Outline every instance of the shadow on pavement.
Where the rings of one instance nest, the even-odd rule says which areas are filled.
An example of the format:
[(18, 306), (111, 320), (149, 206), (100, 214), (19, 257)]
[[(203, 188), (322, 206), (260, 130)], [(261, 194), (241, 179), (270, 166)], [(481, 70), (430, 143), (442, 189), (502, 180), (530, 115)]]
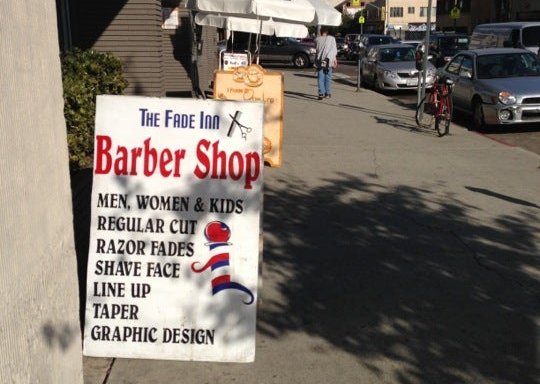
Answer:
[(288, 91), (284, 91), (284, 96), (299, 99), (315, 100), (316, 102), (318, 99), (318, 95), (316, 94), (317, 90), (316, 89), (314, 90), (315, 94), (311, 94), (299, 92)]
[(513, 203), (529, 207), (540, 208), (540, 206), (536, 204), (521, 199), (517, 199), (510, 196), (505, 195), (486, 189), (467, 186), (465, 188), (471, 191), (479, 193)]
[[(390, 189), (377, 183), (376, 176), (355, 177), (343, 174), (316, 188), (309, 187), (300, 180), (282, 179), (265, 188), (264, 228), (268, 235), (264, 245), (265, 284), (274, 285), (284, 299), (277, 301), (265, 300), (259, 314), (259, 332), (277, 338), (285, 337), (290, 331), (301, 332), (325, 339), (335, 347), (358, 357), (358, 363), (384, 378), (390, 371), (382, 369), (381, 360), (395, 368), (398, 383), (535, 383), (537, 351), (538, 283), (528, 272), (538, 266), (538, 250), (535, 243), (535, 208), (524, 206), (517, 214), (497, 217), (493, 226), (471, 218), (468, 213), (481, 209), (435, 191), (441, 189), (440, 183), (433, 182), (433, 187), (418, 189), (402, 185)], [(313, 353), (332, 353), (329, 349)]]

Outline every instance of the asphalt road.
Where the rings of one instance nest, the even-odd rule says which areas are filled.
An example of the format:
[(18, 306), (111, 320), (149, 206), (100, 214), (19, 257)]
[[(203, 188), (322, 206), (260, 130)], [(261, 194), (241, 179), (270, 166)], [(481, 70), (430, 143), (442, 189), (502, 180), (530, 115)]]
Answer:
[[(528, 125), (512, 126), (491, 128), (478, 133), (498, 142), (502, 144), (514, 147), (520, 147), (540, 155), (540, 124), (530, 124)], [(357, 83), (357, 63), (350, 61), (340, 61), (334, 77), (335, 81), (346, 83), (350, 83), (352, 87), (356, 87)], [(409, 91), (401, 91), (397, 92), (387, 92), (386, 95), (390, 102), (411, 108), (412, 115), (416, 104), (417, 96), (415, 92)], [(465, 115), (456, 115), (451, 129), (471, 129), (470, 118)], [(285, 67), (279, 66), (281, 70), (298, 70), (291, 67)], [(308, 72), (313, 71), (312, 67), (302, 70)]]

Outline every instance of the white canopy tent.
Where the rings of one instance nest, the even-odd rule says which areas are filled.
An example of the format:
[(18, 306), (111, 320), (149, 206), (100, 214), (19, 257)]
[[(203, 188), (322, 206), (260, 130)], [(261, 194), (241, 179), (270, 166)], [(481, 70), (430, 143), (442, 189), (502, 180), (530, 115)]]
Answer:
[(311, 3), (315, 10), (315, 18), (311, 24), (316, 25), (337, 26), (341, 25), (342, 19), (342, 14), (334, 8), (323, 0), (307, 0)]
[(229, 32), (237, 31), (257, 34), (256, 44), (257, 62), (259, 57), (259, 43), (261, 35), (275, 35), (279, 37), (287, 37), (302, 38), (308, 35), (307, 25), (322, 25), (337, 26), (341, 24), (341, 14), (322, 0), (191, 0), (191, 4), (197, 12), (195, 16), (195, 23), (199, 25), (212, 26), (225, 29)]
[(275, 21), (270, 18), (259, 18), (241, 17), (228, 15), (200, 12), (195, 15), (195, 22), (199, 25), (211, 26), (219, 28), (223, 28), (229, 31), (236, 31), (256, 34), (271, 35), (275, 35), (278, 37), (289, 37), (302, 38), (308, 36), (308, 29), (304, 24), (288, 22)]
[(196, 0), (196, 9), (200, 11), (207, 12), (233, 15), (237, 15), (243, 17), (263, 17), (303, 23), (311, 23), (315, 18), (315, 10), (310, 1), (306, 0)]
[(341, 23), (341, 13), (335, 9), (323, 0), (193, 0), (195, 4), (195, 9), (207, 13), (211, 13), (236, 17), (255, 18), (271, 18), (274, 22), (299, 23), (306, 25), (318, 25), (339, 26)]

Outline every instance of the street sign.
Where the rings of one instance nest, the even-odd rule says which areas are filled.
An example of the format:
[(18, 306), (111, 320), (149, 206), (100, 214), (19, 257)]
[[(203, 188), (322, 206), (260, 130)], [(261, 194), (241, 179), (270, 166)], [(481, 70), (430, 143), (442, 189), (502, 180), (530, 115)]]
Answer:
[(450, 18), (455, 19), (459, 19), (460, 17), (460, 9), (457, 7), (453, 7), (450, 12)]
[(365, 22), (365, 17), (363, 16), (359, 16), (358, 22), (361, 24), (364, 24)]

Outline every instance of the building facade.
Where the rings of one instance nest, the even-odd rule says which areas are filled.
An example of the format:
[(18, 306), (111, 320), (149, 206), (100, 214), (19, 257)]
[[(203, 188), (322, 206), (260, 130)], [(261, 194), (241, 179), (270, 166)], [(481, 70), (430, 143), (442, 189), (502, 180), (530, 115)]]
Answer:
[[(450, 31), (454, 30), (460, 32), (471, 33), (476, 25), (483, 23), (487, 23), (513, 21), (540, 21), (540, 0), (437, 0), (437, 13), (438, 27), (444, 31)], [(460, 10), (459, 18), (455, 19), (451, 18), (451, 10), (456, 7)]]
[[(386, 33), (402, 39), (406, 39), (411, 37), (411, 35), (423, 35), (427, 29), (428, 4), (429, 0), (368, 0), (363, 2), (365, 7), (356, 6), (355, 3), (347, 1), (342, 3), (342, 12), (351, 16), (357, 15), (360, 10), (365, 17), (365, 25), (364, 32), (373, 33)], [(436, 27), (436, 12), (435, 1), (433, 1), (431, 16), (432, 29)]]
[(202, 28), (194, 25), (192, 13), (185, 0), (95, 0), (91, 1), (57, 0), (58, 14), (60, 19), (58, 24), (61, 31), (61, 50), (67, 50), (75, 47), (113, 53), (122, 60), (124, 67), (124, 74), (129, 83), (124, 93), (130, 95), (188, 97), (209, 94), (214, 71), (217, 67), (217, 32), (215, 28), (209, 27)]

